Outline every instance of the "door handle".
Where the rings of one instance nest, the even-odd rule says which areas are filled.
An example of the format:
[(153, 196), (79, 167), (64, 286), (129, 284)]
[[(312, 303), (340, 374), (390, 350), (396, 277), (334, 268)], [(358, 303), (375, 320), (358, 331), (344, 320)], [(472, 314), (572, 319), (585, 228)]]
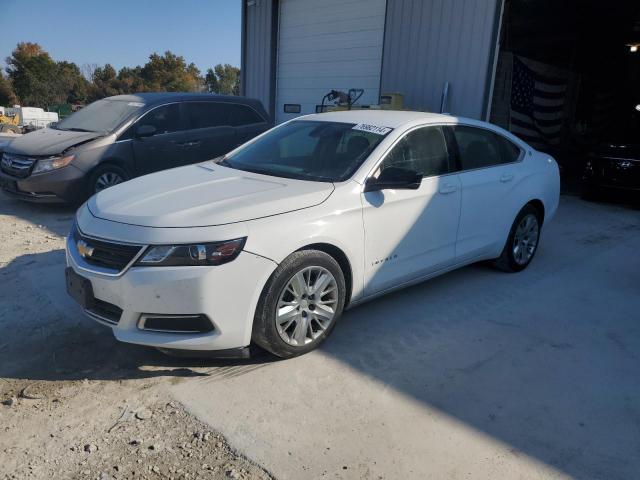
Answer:
[(176, 144), (177, 145), (181, 147), (191, 147), (200, 145), (202, 143), (201, 140), (197, 140), (195, 141), (189, 141), (179, 142), (175, 142)]
[(509, 182), (514, 179), (514, 175), (512, 174), (505, 173), (500, 177), (500, 181), (504, 183)]
[(442, 185), (439, 187), (439, 193), (443, 194), (447, 194), (455, 192), (457, 190), (457, 186), (453, 184), (447, 184), (449, 183)]

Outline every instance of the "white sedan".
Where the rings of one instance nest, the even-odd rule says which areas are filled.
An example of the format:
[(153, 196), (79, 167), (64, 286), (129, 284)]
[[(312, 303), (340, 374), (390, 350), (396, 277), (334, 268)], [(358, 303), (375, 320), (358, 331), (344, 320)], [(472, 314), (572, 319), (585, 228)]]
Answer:
[(98, 193), (80, 208), (67, 242), (67, 289), (90, 317), (112, 328), (117, 340), (167, 349), (210, 351), (223, 355), (244, 356), (252, 342), (281, 357), (292, 357), (313, 350), (332, 332), (344, 310), (377, 296), (478, 261), (491, 260), (504, 271), (516, 272), (525, 269), (536, 253), (543, 225), (553, 217), (559, 201), (559, 172), (555, 160), (494, 125), (463, 118), (414, 112), (360, 110), (305, 116), (280, 125), (216, 160), (141, 177)]

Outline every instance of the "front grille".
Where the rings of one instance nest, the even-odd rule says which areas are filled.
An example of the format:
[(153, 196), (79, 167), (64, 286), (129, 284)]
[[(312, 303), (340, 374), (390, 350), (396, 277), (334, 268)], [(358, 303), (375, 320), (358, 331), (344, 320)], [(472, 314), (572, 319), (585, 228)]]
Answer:
[(12, 176), (19, 178), (23, 178), (28, 177), (37, 159), (19, 155), (4, 153), (0, 164), (2, 171)]
[(91, 307), (87, 308), (87, 312), (97, 317), (102, 320), (114, 325), (118, 323), (121, 317), (123, 310), (117, 306), (102, 300), (94, 298)]
[(118, 271), (122, 270), (130, 263), (143, 247), (138, 245), (121, 244), (107, 241), (99, 240), (83, 235), (76, 226), (74, 226), (73, 237), (79, 254), (85, 262), (91, 265)]

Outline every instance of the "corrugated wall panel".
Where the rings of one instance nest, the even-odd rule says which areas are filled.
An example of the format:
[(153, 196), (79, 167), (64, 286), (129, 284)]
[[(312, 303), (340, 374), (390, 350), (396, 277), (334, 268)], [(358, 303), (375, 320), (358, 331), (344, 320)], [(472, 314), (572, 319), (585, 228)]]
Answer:
[(363, 88), (364, 92), (359, 104), (378, 103), (385, 17), (385, 0), (280, 0), (279, 36), (277, 78), (276, 121), (280, 122), (293, 118), (299, 114), (284, 112), (284, 104), (300, 105), (300, 114), (314, 113), (323, 96), (333, 89), (346, 91), (350, 88)]
[(405, 105), (409, 108), (439, 112), (444, 83), (449, 82), (449, 99), (446, 109), (450, 113), (479, 119), (483, 117), (495, 38), (494, 33), (495, 19), (499, 0), (388, 0), (381, 88), (382, 92), (399, 92), (404, 94)]
[(252, 1), (242, 0), (246, 2), (245, 7), (243, 59), (242, 86), (243, 95), (261, 100), (266, 110), (269, 111), (272, 100), (271, 95), (272, 23), (272, 13), (273, 9), (272, 0), (256, 0)]

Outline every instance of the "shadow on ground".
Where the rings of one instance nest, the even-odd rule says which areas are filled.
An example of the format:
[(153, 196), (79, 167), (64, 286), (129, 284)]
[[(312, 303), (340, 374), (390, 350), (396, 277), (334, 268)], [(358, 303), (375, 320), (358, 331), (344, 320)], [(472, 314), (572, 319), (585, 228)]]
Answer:
[[(564, 198), (561, 217), (546, 229), (540, 251), (531, 268), (519, 275), (505, 275), (479, 264), (385, 297), (347, 312), (332, 336), (316, 355), (277, 364), (278, 368), (261, 370), (264, 383), (273, 385), (282, 380), (280, 367), (295, 372), (289, 377), (317, 383), (314, 399), (296, 381), (282, 388), (291, 390), (291, 403), (334, 401), (365, 377), (423, 405), (435, 409), (511, 447), (512, 455), (526, 455), (576, 478), (632, 478), (640, 467), (640, 377), (639, 273), (640, 220), (635, 209)], [(0, 377), (39, 380), (117, 380), (159, 377), (205, 377), (222, 368), (274, 362), (268, 355), (245, 361), (190, 360), (168, 357), (154, 350), (117, 343), (108, 330), (85, 318), (63, 291), (64, 252), (59, 251), (21, 256), (0, 270), (0, 332)], [(336, 360), (356, 374), (350, 377), (333, 377), (329, 370), (318, 381), (308, 366), (322, 368), (322, 358)], [(253, 403), (257, 417), (266, 415)]]

